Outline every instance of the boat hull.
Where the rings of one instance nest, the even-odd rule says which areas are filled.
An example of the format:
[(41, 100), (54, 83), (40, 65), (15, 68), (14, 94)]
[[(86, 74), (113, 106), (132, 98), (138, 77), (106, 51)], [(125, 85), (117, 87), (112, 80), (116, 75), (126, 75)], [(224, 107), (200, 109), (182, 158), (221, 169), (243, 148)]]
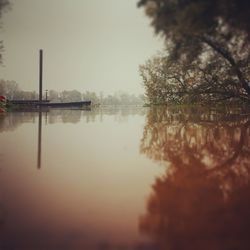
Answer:
[(88, 107), (91, 105), (91, 101), (87, 101), (71, 102), (54, 102), (44, 101), (40, 102), (36, 100), (12, 100), (7, 103), (11, 106), (13, 106), (13, 105), (18, 107), (35, 108), (45, 107), (50, 108), (81, 108)]

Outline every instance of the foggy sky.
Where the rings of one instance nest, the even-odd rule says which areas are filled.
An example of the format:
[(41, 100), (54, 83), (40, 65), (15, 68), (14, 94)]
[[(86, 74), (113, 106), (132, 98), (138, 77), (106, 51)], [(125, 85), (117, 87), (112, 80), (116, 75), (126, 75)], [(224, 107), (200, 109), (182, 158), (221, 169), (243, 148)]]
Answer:
[(149, 21), (142, 10), (136, 7), (137, 0), (18, 0), (11, 0), (12, 10), (5, 14), (2, 19), (3, 27), (0, 33), (5, 46), (4, 59), (4, 66), (0, 67), (0, 78), (8, 80), (14, 80), (19, 83), (20, 87), (25, 90), (38, 90), (38, 49), (44, 49), (44, 89), (66, 90), (76, 89), (82, 92), (87, 90), (92, 91), (110, 93), (120, 90), (136, 94), (144, 93), (138, 70), (139, 65), (162, 48), (163, 41), (154, 36), (153, 30), (149, 25)]

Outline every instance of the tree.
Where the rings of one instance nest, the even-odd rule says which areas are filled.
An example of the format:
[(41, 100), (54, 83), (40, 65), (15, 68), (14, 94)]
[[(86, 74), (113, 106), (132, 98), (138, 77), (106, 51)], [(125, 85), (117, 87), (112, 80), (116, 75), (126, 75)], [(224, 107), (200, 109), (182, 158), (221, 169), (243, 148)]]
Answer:
[(156, 32), (162, 34), (165, 38), (169, 54), (169, 58), (173, 61), (185, 62), (185, 64), (206, 58), (208, 64), (211, 59), (221, 57), (234, 74), (234, 78), (230, 79), (236, 83), (240, 93), (244, 94), (248, 97), (250, 96), (249, 75), (249, 69), (250, 27), (250, 2), (243, 0), (223, 0), (219, 1), (213, 0), (140, 0), (137, 6), (144, 6), (147, 14), (151, 19)]
[(194, 79), (200, 75), (195, 71), (195, 68), (189, 65), (189, 67), (180, 67), (180, 64), (174, 63), (169, 61), (168, 56), (163, 53), (148, 59), (144, 65), (140, 65), (139, 70), (141, 75), (143, 79), (143, 83), (146, 91), (146, 95), (148, 99), (149, 103), (157, 104), (168, 103), (180, 103), (185, 101), (187, 96), (191, 100), (194, 93), (192, 93), (196, 86), (197, 78), (195, 82)]
[(2, 16), (3, 12), (7, 10), (10, 6), (9, 0), (0, 0), (0, 19)]
[(8, 81), (1, 79), (0, 82), (0, 92), (1, 94), (6, 96), (9, 99), (15, 99), (18, 94), (20, 91), (18, 84), (14, 81)]
[(80, 92), (76, 90), (66, 91), (65, 89), (63, 92), (62, 90), (60, 97), (62, 101), (71, 102), (77, 101), (81, 101), (82, 100), (82, 96)]
[[(9, 9), (10, 7), (10, 5), (9, 0), (0, 0), (0, 20), (2, 17), (3, 12)], [(3, 50), (3, 42), (1, 39), (0, 44), (0, 52), (4, 51)], [(2, 63), (2, 54), (0, 54), (0, 63)]]
[(99, 99), (96, 93), (95, 92), (87, 91), (86, 92), (82, 94), (82, 96), (83, 100), (87, 101), (91, 100), (92, 105), (93, 104), (97, 104), (99, 103)]
[(58, 92), (54, 90), (49, 90), (48, 97), (49, 100), (54, 102), (58, 102), (60, 100), (60, 96)]
[(234, 79), (235, 78), (234, 73), (225, 61), (220, 58), (215, 58), (213, 57), (209, 59), (209, 63), (196, 60), (189, 64), (171, 61), (165, 51), (161, 53), (155, 56), (146, 61), (145, 65), (140, 65), (139, 70), (142, 77), (148, 101), (150, 104), (179, 103), (205, 103), (217, 101), (223, 101), (227, 99), (231, 99), (236, 97), (244, 99), (248, 98), (241, 90)]

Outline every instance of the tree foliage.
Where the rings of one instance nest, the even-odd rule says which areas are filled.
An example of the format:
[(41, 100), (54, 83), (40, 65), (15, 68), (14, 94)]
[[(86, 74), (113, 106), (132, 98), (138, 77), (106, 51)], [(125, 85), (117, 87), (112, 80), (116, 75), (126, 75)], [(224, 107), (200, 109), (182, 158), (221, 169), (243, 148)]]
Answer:
[(248, 95), (238, 87), (238, 82), (230, 66), (221, 58), (210, 57), (207, 54), (206, 61), (209, 58), (209, 63), (196, 60), (189, 64), (186, 63), (174, 62), (169, 59), (165, 52), (162, 53), (155, 56), (146, 61), (144, 65), (140, 65), (139, 70), (143, 80), (143, 84), (145, 89), (147, 98), (149, 103), (157, 104), (170, 103), (210, 103), (216, 101), (223, 101), (227, 99), (239, 98), (248, 100)]
[[(204, 69), (209, 68), (212, 62), (215, 67), (215, 61), (218, 68), (224, 68), (224, 75), (230, 73), (230, 79), (226, 79), (225, 82), (230, 81), (231, 85), (236, 86), (238, 90), (236, 95), (246, 95), (248, 99), (250, 95), (249, 76), (249, 64), (250, 58), (249, 54), (250, 44), (250, 2), (243, 0), (223, 0), (219, 1), (211, 0), (140, 0), (137, 6), (143, 6), (147, 14), (152, 19), (152, 24), (157, 34), (161, 34), (165, 39), (168, 52), (169, 53), (168, 60), (172, 62), (178, 62), (181, 66), (194, 63)], [(225, 81), (221, 77), (220, 80)]]
[[(10, 6), (9, 0), (0, 0), (0, 19), (2, 18), (2, 14), (7, 10), (11, 7)], [(0, 63), (2, 63), (2, 52), (4, 47), (3, 46), (3, 42), (4, 41), (0, 40)], [(1, 24), (0, 22), (0, 26), (1, 28)]]

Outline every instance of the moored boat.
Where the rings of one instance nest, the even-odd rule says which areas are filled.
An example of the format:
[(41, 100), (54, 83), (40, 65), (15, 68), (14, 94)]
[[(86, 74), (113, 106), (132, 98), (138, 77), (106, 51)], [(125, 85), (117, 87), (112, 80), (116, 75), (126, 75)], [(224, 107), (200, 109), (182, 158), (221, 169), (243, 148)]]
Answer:
[(8, 100), (7, 102), (9, 107), (13, 107), (18, 108), (18, 107), (23, 108), (45, 108), (43, 107), (52, 108), (83, 108), (88, 107), (91, 105), (91, 101), (87, 101), (69, 102), (51, 102), (48, 100), (38, 101), (40, 100)]

